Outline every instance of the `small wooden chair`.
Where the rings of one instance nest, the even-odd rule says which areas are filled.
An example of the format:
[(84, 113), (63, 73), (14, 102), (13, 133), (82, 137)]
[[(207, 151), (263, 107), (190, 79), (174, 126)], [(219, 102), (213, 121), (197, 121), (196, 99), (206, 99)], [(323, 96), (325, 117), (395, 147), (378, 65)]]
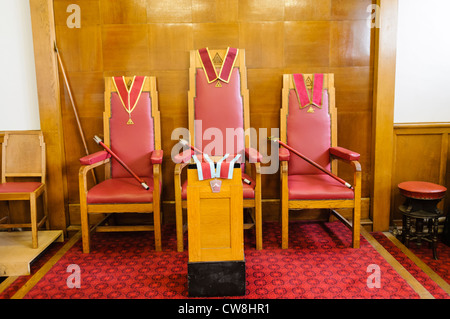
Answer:
[[(105, 78), (105, 110), (103, 118), (104, 128), (104, 144), (108, 147), (138, 176), (149, 186), (148, 191), (123, 168), (117, 160), (111, 158), (110, 154), (105, 149), (80, 159), (81, 166), (79, 173), (80, 208), (83, 249), (84, 253), (90, 253), (90, 232), (94, 230), (106, 232), (129, 231), (154, 231), (156, 251), (161, 251), (161, 214), (160, 207), (161, 185), (161, 167), (163, 156), (161, 148), (160, 117), (155, 77), (127, 77)], [(153, 213), (153, 225), (102, 225), (112, 213)], [(105, 166), (105, 179), (88, 190), (87, 175), (90, 170), (101, 165)], [(90, 214), (107, 214), (106, 218), (92, 227), (89, 222)]]
[[(2, 147), (2, 182), (0, 185), (0, 201), (15, 201), (24, 200), (30, 202), (30, 211), (31, 219), (30, 223), (25, 223), (15, 224), (11, 223), (10, 213), (0, 220), (0, 227), (4, 229), (17, 228), (31, 228), (32, 236), (32, 245), (33, 249), (38, 248), (38, 230), (46, 221), (46, 227), (48, 230), (47, 209), (47, 200), (45, 180), (46, 168), (45, 145), (43, 135), (41, 131), (19, 131), (15, 132), (6, 132), (4, 136), (4, 141)], [(38, 222), (37, 209), (37, 199), (42, 195), (43, 203), (43, 216)], [(28, 181), (33, 178), (40, 181)], [(1, 223), (5, 219), (9, 223)], [(27, 181), (20, 181), (24, 179), (27, 178)], [(6, 181), (12, 178), (14, 180)]]
[[(307, 88), (310, 98), (316, 94), (321, 98), (321, 105), (307, 104), (301, 105), (293, 74), (283, 74), (282, 106), (280, 114), (280, 140), (336, 175), (338, 160), (351, 166), (354, 172), (353, 189), (348, 188), (294, 154), (290, 154), (289, 150), (285, 148), (280, 148), (281, 182), (282, 249), (288, 248), (288, 234), (289, 210), (314, 209), (328, 209), (352, 231), (352, 248), (359, 248), (360, 242), (361, 179), (361, 166), (359, 162), (360, 154), (351, 151), (337, 146), (337, 112), (335, 101), (334, 74), (323, 74), (323, 87), (318, 89), (320, 92), (311, 93), (315, 84), (313, 74), (303, 74), (302, 89)], [(350, 222), (335, 210), (341, 208), (351, 208), (353, 212), (353, 217)]]

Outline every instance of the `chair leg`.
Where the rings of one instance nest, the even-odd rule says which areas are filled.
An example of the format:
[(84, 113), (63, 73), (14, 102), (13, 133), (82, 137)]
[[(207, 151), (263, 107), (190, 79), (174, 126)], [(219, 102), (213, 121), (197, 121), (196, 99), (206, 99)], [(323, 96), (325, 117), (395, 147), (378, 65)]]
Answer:
[(32, 241), (32, 248), (34, 249), (38, 248), (38, 238), (37, 219), (36, 199), (36, 196), (33, 192), (30, 196), (30, 207), (31, 221)]
[(353, 212), (352, 234), (352, 247), (356, 249), (360, 248), (360, 205), (356, 204), (354, 209)]
[(45, 224), (46, 229), (48, 230), (50, 227), (48, 215), (48, 207), (47, 196), (47, 192), (46, 188), (45, 188), (42, 195), (43, 197), (43, 206), (44, 214), (46, 219)]
[(288, 165), (287, 161), (282, 161), (280, 165), (280, 183), (281, 217), (281, 225), (282, 249), (288, 249), (288, 237), (289, 215), (289, 197), (288, 192), (289, 194), (288, 187)]
[(288, 201), (282, 198), (281, 203), (281, 225), (282, 235), (281, 233), (282, 239), (282, 249), (287, 249), (288, 247), (288, 236), (289, 216)]
[(80, 202), (80, 217), (81, 221), (82, 241), (83, 253), (90, 253), (90, 237), (89, 220), (87, 211), (87, 207)]
[(255, 206), (255, 220), (256, 240), (256, 248), (257, 250), (261, 250), (263, 249), (262, 232), (262, 212), (261, 201), (256, 201)]
[(155, 251), (161, 251), (162, 249), (161, 236), (161, 216), (160, 201), (158, 200), (154, 200), (153, 205), (154, 205), (153, 210), (154, 227), (155, 247)]
[(175, 199), (176, 223), (177, 243), (177, 251), (179, 252), (183, 252), (184, 248), (183, 231), (183, 220), (182, 199), (177, 197)]
[[(11, 209), (11, 201), (8, 200), (7, 203), (7, 223), (11, 223), (11, 219), (10, 215)], [(11, 228), (8, 228), (8, 231), (11, 231)]]

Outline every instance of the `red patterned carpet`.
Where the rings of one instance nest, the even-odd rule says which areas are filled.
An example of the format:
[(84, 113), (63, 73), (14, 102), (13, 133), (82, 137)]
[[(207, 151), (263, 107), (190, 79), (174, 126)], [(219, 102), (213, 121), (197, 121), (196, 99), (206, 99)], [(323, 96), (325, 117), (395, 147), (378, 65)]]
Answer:
[[(279, 248), (280, 232), (279, 223), (265, 223), (263, 227), (264, 237), (264, 250), (255, 251), (253, 230), (245, 231), (246, 289), (246, 295), (238, 298), (255, 299), (314, 299), (416, 299), (421, 297), (372, 246), (363, 236), (360, 249), (349, 248), (351, 242), (350, 231), (339, 222), (325, 223), (303, 223), (299, 222), (290, 224), (290, 249), (284, 250)], [(81, 239), (62, 256), (56, 264), (25, 294), (24, 299), (171, 299), (188, 298), (187, 266), (188, 252), (177, 253), (174, 226), (165, 226), (163, 233), (163, 252), (154, 252), (153, 233), (136, 232), (132, 233), (95, 233), (93, 237), (91, 254), (82, 254)], [(422, 285), (436, 298), (449, 298), (449, 295), (418, 269), (414, 275), (419, 277)], [(67, 280), (71, 273), (67, 271), (69, 265), (79, 265), (81, 272), (81, 288), (68, 288)], [(0, 294), (0, 298), (9, 299), (31, 276), (19, 277), (9, 288)], [(373, 271), (367, 268), (371, 265), (377, 265), (380, 270), (381, 288), (368, 288), (368, 279)], [(43, 260), (33, 265), (34, 272), (47, 257), (43, 256)], [(60, 248), (60, 244), (54, 244), (52, 254)]]
[[(432, 251), (426, 243), (419, 247), (414, 242), (410, 242), (409, 250), (429, 267), (448, 284), (450, 284), (450, 247), (438, 241), (437, 253), (438, 255), (438, 260), (433, 259)], [(428, 276), (410, 259), (390, 240), (382, 233), (373, 233), (373, 237), (387, 249), (389, 253), (393, 256), (423, 285), (427, 290), (431, 291), (435, 290), (436, 285), (434, 282), (430, 282)], [(449, 297), (445, 293), (442, 298)], [(436, 295), (440, 295), (437, 291)]]

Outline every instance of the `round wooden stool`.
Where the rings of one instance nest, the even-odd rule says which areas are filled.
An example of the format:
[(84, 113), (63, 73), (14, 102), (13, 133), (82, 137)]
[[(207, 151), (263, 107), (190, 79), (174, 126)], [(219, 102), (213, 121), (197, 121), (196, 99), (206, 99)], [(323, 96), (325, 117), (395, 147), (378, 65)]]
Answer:
[[(431, 244), (433, 252), (433, 259), (438, 259), (436, 250), (438, 238), (438, 218), (443, 214), (436, 206), (445, 195), (447, 188), (433, 183), (418, 181), (409, 181), (403, 182), (398, 185), (400, 192), (406, 199), (403, 205), (398, 208), (403, 214), (403, 227), (402, 236), (403, 242), (407, 248), (410, 240), (415, 240), (420, 248), (423, 239)], [(411, 229), (411, 219), (415, 219), (416, 223), (414, 233)], [(424, 233), (423, 228), (424, 224), (428, 219), (428, 232)]]

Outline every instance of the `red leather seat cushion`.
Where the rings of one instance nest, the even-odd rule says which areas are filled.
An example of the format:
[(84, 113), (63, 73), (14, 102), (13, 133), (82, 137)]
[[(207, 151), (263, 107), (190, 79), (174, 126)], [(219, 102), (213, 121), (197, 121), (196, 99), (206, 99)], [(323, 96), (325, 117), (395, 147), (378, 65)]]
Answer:
[(6, 183), (0, 184), (0, 193), (29, 193), (34, 191), (43, 184), (39, 182), (8, 182)]
[(289, 199), (308, 200), (340, 199), (354, 199), (354, 192), (328, 175), (324, 174), (318, 174), (316, 175), (289, 175), (288, 179)]
[(149, 187), (149, 190), (145, 190), (135, 178), (111, 178), (113, 179), (108, 179), (96, 185), (89, 190), (87, 196), (87, 203), (90, 204), (137, 203), (146, 203), (153, 202), (153, 178), (143, 178)]
[(406, 181), (408, 182), (403, 182), (398, 185), (401, 194), (408, 197), (419, 199), (439, 199), (444, 197), (447, 189), (443, 186), (428, 182), (418, 181)]
[[(243, 177), (251, 181), (251, 184), (249, 185), (243, 182), (242, 184), (243, 186), (243, 198), (246, 199), (250, 199), (255, 197), (254, 186), (255, 188), (255, 182), (251, 177), (246, 174), (242, 174), (242, 178)], [(183, 183), (182, 188), (182, 189), (181, 196), (182, 194), (182, 199), (185, 200), (187, 199), (187, 180)]]

